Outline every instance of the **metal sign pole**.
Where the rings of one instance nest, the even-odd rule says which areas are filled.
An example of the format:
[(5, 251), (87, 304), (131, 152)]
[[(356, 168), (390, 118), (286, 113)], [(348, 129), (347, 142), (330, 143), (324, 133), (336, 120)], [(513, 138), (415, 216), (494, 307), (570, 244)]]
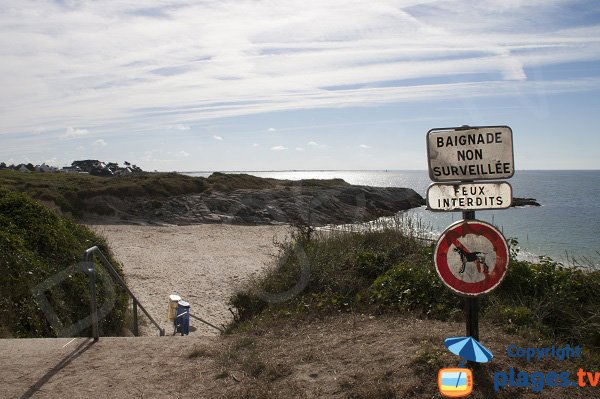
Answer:
[[(465, 300), (466, 333), (467, 336), (470, 336), (479, 341), (479, 302), (477, 297), (467, 297)], [(475, 220), (475, 211), (463, 211), (463, 220)]]

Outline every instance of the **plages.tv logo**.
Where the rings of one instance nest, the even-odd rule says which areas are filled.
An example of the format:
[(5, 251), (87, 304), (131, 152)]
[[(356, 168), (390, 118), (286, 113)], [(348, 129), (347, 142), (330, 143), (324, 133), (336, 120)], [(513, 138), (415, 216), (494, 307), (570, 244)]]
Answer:
[(473, 375), (471, 370), (464, 367), (464, 361), (468, 361), (482, 363), (490, 361), (493, 357), (492, 353), (475, 339), (472, 337), (454, 337), (446, 339), (444, 343), (447, 349), (454, 354), (463, 358), (458, 367), (441, 368), (438, 373), (438, 385), (439, 391), (444, 397), (455, 398), (464, 397), (470, 395), (473, 389)]
[(467, 396), (472, 393), (473, 385), (473, 379), (472, 370), (465, 368), (444, 368), (439, 370), (438, 375), (438, 385), (440, 393), (444, 396), (454, 398)]

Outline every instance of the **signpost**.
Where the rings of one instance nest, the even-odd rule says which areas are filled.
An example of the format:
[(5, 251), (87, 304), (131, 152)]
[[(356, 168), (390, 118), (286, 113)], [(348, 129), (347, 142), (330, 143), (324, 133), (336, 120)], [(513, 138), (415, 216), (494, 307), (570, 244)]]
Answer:
[(505, 209), (510, 207), (512, 203), (512, 187), (506, 182), (498, 183), (456, 183), (452, 184), (444, 183), (435, 183), (429, 186), (427, 193), (427, 206), (429, 210), (436, 211), (453, 211), (476, 210)]
[(459, 295), (465, 296), (466, 334), (479, 340), (478, 314), (479, 310), (478, 296), (489, 293), (501, 283), (506, 273), (509, 259), (509, 252), (506, 241), (500, 232), (489, 224), (475, 219), (475, 210), (509, 208), (512, 202), (512, 188), (507, 182), (481, 183), (480, 180), (508, 179), (514, 175), (514, 161), (512, 131), (509, 126), (482, 126), (478, 127), (462, 126), (462, 127), (430, 129), (426, 136), (429, 173), (431, 180), (442, 183), (430, 185), (427, 194), (428, 209), (435, 211), (463, 211), (463, 219), (449, 226), (439, 238), (434, 255), (436, 271), (446, 286)]

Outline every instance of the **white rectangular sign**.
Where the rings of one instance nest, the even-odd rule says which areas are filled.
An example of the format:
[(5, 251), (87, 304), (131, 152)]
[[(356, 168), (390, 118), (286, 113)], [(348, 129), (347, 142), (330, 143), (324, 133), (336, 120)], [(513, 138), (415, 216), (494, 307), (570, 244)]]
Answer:
[(461, 211), (495, 209), (505, 209), (510, 207), (512, 203), (512, 187), (507, 182), (500, 182), (498, 183), (458, 183), (454, 184), (442, 183), (435, 183), (430, 185), (427, 192), (427, 206), (429, 210), (436, 211)]
[(473, 127), (433, 129), (427, 133), (427, 144), (429, 173), (431, 180), (439, 182), (448, 181), (463, 181), (507, 179), (514, 175), (514, 162), (512, 132), (509, 126), (486, 126), (484, 127)]

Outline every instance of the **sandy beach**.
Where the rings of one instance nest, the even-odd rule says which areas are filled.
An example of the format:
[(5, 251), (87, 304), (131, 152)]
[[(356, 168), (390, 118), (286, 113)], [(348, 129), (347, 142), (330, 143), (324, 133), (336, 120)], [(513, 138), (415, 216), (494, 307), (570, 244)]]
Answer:
[[(169, 294), (177, 294), (190, 303), (191, 313), (217, 326), (227, 323), (232, 317), (227, 304), (230, 295), (245, 281), (269, 265), (277, 251), (272, 239), (284, 240), (289, 228), (281, 226), (239, 226), (223, 224), (205, 224), (189, 226), (93, 225), (92, 229), (106, 237), (118, 261), (122, 263), (127, 283), (142, 304), (157, 322), (165, 327), (167, 335), (174, 333), (172, 326), (167, 320), (167, 304)], [(192, 319), (190, 335), (216, 335), (218, 331)], [(140, 327), (140, 335), (158, 335), (157, 330), (150, 323)]]

